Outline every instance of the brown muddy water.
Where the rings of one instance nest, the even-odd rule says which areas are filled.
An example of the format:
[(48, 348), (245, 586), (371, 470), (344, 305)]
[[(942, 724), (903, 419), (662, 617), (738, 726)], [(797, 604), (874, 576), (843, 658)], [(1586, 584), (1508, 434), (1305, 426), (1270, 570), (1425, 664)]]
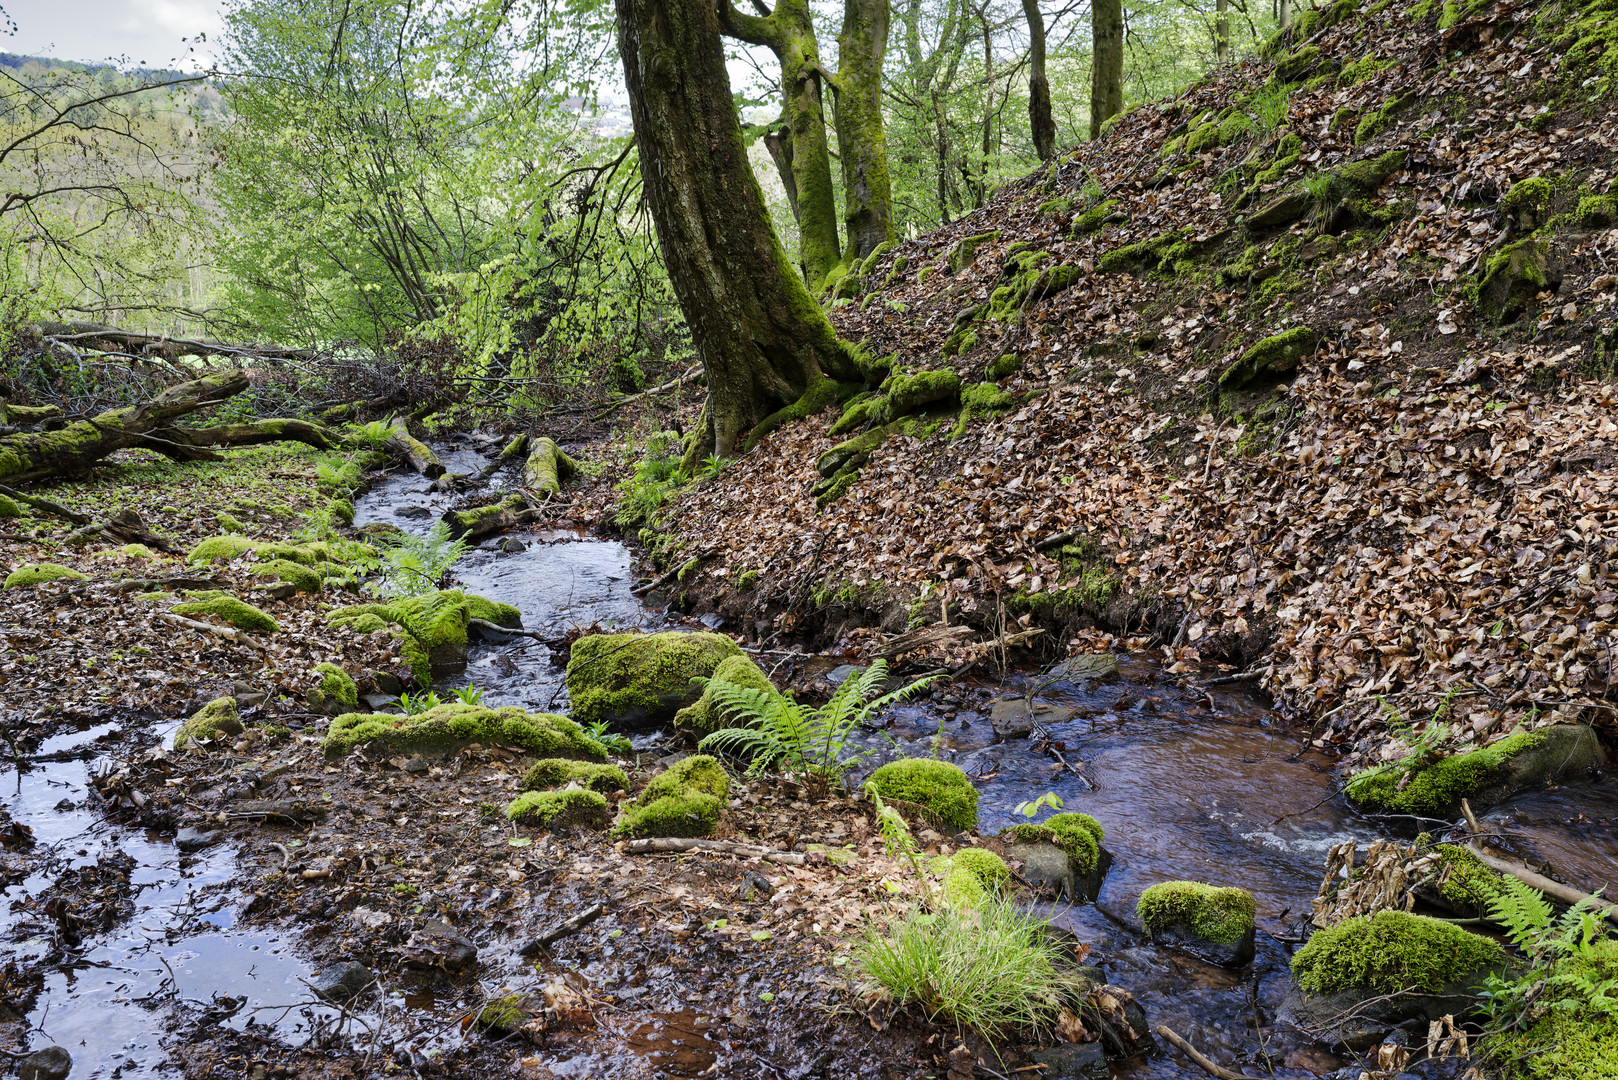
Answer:
[[(1274, 1021), (1328, 849), (1350, 838), (1367, 844), (1388, 827), (1356, 816), (1335, 793), (1330, 758), (1298, 751), (1300, 734), (1281, 725), (1257, 697), (1240, 690), (1180, 688), (1149, 658), (1125, 658), (1118, 675), (1098, 682), (1054, 683), (1018, 672), (941, 689), (921, 703), (892, 710), (866, 737), (867, 769), (893, 757), (935, 754), (958, 763), (978, 781), (981, 831), (989, 833), (1022, 820), (1014, 807), (1049, 791), (1102, 822), (1114, 861), (1096, 904), (1041, 906), (1040, 911), (1084, 941), (1111, 983), (1133, 992), (1153, 1025), (1167, 1024), (1217, 1060), (1267, 1061), (1254, 1075), (1316, 1077), (1348, 1063)], [(171, 1055), (175, 1010), (205, 1011), (216, 1023), (290, 1044), (365, 1046), (378, 1017), (314, 1004), (305, 982), (315, 974), (292, 927), (240, 924), (245, 878), (230, 844), (186, 854), (167, 836), (108, 822), (91, 790), (91, 778), (167, 738), (173, 727), (131, 729), (105, 724), (20, 748), (22, 760), (0, 769), (0, 807), (35, 834), (30, 873), (5, 876), (0, 894), (0, 941), (13, 964), (43, 980), (27, 1014), (30, 1046), (62, 1045), (74, 1055), (72, 1078), (180, 1075)], [(519, 536), (527, 549), (508, 553), (486, 543), (455, 567), (461, 588), (518, 606), (526, 627), (561, 634), (571, 625), (656, 629), (673, 621), (634, 598), (632, 556), (616, 541), (555, 532)], [(1522, 796), (1489, 813), (1510, 850), (1592, 890), (1612, 883), (1618, 864), (1618, 782), (1608, 781)], [(1253, 966), (1230, 972), (1145, 943), (1134, 916), (1135, 899), (1154, 882), (1187, 878), (1248, 889), (1257, 899), (1261, 932)], [(707, 1015), (672, 1007), (647, 1020), (605, 1029), (591, 1054), (547, 1056), (546, 1067), (556, 1076), (650, 1075), (672, 1077), (781, 1075), (717, 1055)], [(475, 682), (487, 703), (565, 710), (562, 675), (542, 643), (520, 641), (474, 645), (465, 674), (444, 682), (443, 690)], [(413, 1019), (396, 1038), (394, 1061), (423, 1062), (459, 1041), (453, 1007), (428, 992), (400, 988), (388, 1002)], [(413, 475), (385, 478), (358, 502), (357, 524), (383, 520), (423, 534), (449, 505)], [(1027, 738), (997, 738), (988, 716), (993, 700), (1027, 695), (1047, 706), (1049, 741), (1068, 766)], [(1186, 1080), (1204, 1075), (1174, 1053), (1114, 1065), (1115, 1075), (1140, 1080)], [(489, 981), (520, 977), (525, 967), (513, 949), (485, 952)], [(68, 945), (49, 913), (53, 896), (70, 897), (82, 924)], [(485, 459), (465, 449), (445, 454), (451, 470), (470, 472)], [(838, 1075), (824, 1060), (810, 1075)]]

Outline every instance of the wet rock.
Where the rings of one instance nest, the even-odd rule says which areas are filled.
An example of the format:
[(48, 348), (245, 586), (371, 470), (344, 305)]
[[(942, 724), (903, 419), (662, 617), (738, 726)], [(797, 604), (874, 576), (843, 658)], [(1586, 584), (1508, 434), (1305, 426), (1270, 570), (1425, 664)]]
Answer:
[(185, 827), (178, 831), (174, 841), (177, 848), (183, 852), (194, 852), (199, 851), (219, 842), (223, 834), (218, 831), (207, 831), (191, 827)]
[(1098, 895), (1113, 858), (1104, 848), (1098, 850), (1098, 856), (1088, 868), (1081, 870), (1067, 852), (1053, 842), (1018, 842), (1011, 845), (1006, 856), (1022, 863), (1022, 876), (1035, 885), (1053, 889), (1060, 895), (1067, 895), (1076, 903), (1093, 902)]
[(1103, 1046), (1099, 1042), (1087, 1044), (1069, 1043), (1031, 1054), (1032, 1061), (1045, 1067), (1041, 1074), (1046, 1080), (1110, 1080), (1111, 1074)]
[(1118, 674), (1119, 670), (1119, 662), (1116, 656), (1106, 653), (1095, 653), (1074, 656), (1058, 664), (1051, 670), (1050, 674), (1061, 679), (1072, 681), (1088, 678), (1102, 678)]
[(362, 699), (371, 710), (379, 710), (385, 707), (397, 705), (399, 700), (397, 693), (378, 693), (374, 694), (362, 695)]
[[(389, 699), (394, 699), (406, 689), (403, 681), (396, 675), (390, 672), (379, 670), (374, 673), (374, 680), (382, 694)], [(373, 707), (378, 703), (373, 702)]]
[(833, 686), (839, 686), (849, 678), (863, 670), (860, 666), (852, 664), (843, 664), (832, 669), (826, 676), (826, 681)]
[(395, 509), (395, 516), (407, 519), (425, 519), (433, 516), (433, 511), (427, 506), (403, 506)]
[(413, 775), (423, 775), (429, 772), (431, 767), (429, 763), (421, 756), (413, 756), (406, 761), (402, 767), (404, 771)]
[(349, 999), (364, 991), (374, 980), (375, 976), (365, 965), (355, 962), (348, 962), (323, 970), (312, 980), (311, 985), (318, 995), (326, 999), (340, 1001)]
[(1358, 1052), (1379, 1044), (1392, 1032), (1411, 1024), (1425, 1032), (1429, 1023), (1449, 1015), (1459, 1020), (1477, 1009), (1479, 1002), (1476, 989), (1464, 982), (1456, 982), (1435, 993), (1390, 995), (1362, 989), (1352, 989), (1330, 994), (1306, 995), (1295, 985), (1291, 986), (1278, 1012), (1278, 1021), (1295, 1025), (1318, 1036), (1331, 1045)]
[(429, 919), (422, 928), (413, 933), (402, 953), (405, 963), (412, 967), (438, 969), (452, 974), (465, 971), (477, 963), (478, 950), (474, 943), (445, 922)]
[(513, 537), (508, 537), (501, 540), (498, 547), (501, 552), (507, 554), (513, 554), (526, 551), (528, 546), (520, 540)]
[(66, 1080), (71, 1070), (72, 1062), (69, 1052), (60, 1046), (50, 1046), (34, 1052), (22, 1060), (19, 1067), (19, 1080)]
[(993, 703), (990, 710), (991, 723), (995, 734), (1004, 738), (1023, 738), (1031, 735), (1036, 724), (1047, 728), (1070, 721), (1078, 713), (1075, 709), (1037, 701), (1030, 703), (1025, 697), (1001, 699)]
[(260, 690), (247, 693), (240, 693), (233, 695), (238, 707), (244, 709), (253, 707), (263, 704), (268, 698), (268, 694)]
[(1215, 965), (1234, 968), (1251, 963), (1255, 956), (1256, 906), (1253, 896), (1242, 889), (1215, 886), (1193, 881), (1174, 881), (1153, 886), (1143, 893), (1137, 906), (1137, 912), (1155, 944), (1174, 948)]

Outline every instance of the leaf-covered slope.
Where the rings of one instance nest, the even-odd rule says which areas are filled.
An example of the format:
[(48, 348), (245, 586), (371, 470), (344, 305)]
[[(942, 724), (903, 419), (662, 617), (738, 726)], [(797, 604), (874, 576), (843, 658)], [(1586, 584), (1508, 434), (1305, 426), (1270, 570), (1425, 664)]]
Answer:
[[(712, 602), (749, 570), (762, 574), (751, 596), (806, 608), (808, 597), (950, 598), (952, 609), (991, 613), (998, 602), (1071, 627), (1090, 614), (1119, 632), (1156, 624), (1158, 638), (1210, 657), (1260, 661), (1266, 686), (1289, 711), (1328, 719), (1322, 737), (1341, 744), (1384, 735), (1375, 696), (1419, 716), (1451, 688), (1461, 740), (1566, 716), (1609, 695), (1615, 591), (1613, 490), (1618, 449), (1612, 386), (1618, 207), (1606, 193), (1617, 168), (1611, 77), (1618, 67), (1614, 4), (1395, 4), (1360, 12), (1342, 3), (1260, 61), (1225, 69), (1173, 100), (1132, 110), (1103, 135), (952, 227), (901, 245), (869, 266), (859, 297), (836, 313), (839, 330), (904, 371), (949, 368), (961, 377), (964, 425), (951, 398), (922, 405), (906, 426), (867, 399), (866, 432), (886, 423), (890, 434), (825, 484), (815, 460), (861, 427), (827, 437), (834, 414), (793, 425), (679, 502), (671, 528), (688, 550), (724, 545), (696, 580)], [(1068, 547), (1038, 544), (1057, 533), (1076, 534)]]

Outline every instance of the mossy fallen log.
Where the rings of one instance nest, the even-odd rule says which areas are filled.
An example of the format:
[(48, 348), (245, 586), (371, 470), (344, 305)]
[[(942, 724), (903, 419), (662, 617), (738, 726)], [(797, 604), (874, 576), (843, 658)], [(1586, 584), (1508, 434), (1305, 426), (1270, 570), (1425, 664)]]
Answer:
[(542, 436), (533, 440), (532, 447), (524, 468), (524, 485), (537, 491), (553, 494), (560, 492), (562, 482), (575, 475), (578, 470), (577, 463), (558, 446), (552, 438)]
[(394, 418), (389, 426), (384, 445), (387, 449), (405, 458), (416, 472), (431, 479), (437, 479), (448, 471), (432, 449), (409, 434), (407, 418), (400, 416)]
[(448, 530), (450, 539), (465, 539), (469, 544), (539, 519), (538, 512), (529, 508), (527, 501), (522, 495), (514, 493), (497, 503), (465, 510), (446, 512), (442, 518)]
[(165, 426), (154, 429), (137, 444), (180, 460), (210, 460), (217, 459), (211, 448), (257, 445), (280, 441), (297, 441), (324, 451), (342, 446), (342, 440), (324, 426), (303, 420), (284, 418), (267, 418), (248, 423), (192, 428)]
[(512, 460), (524, 455), (528, 447), (529, 437), (525, 432), (518, 435), (508, 443), (504, 449), (486, 466), (478, 474), (478, 479), (486, 480)]

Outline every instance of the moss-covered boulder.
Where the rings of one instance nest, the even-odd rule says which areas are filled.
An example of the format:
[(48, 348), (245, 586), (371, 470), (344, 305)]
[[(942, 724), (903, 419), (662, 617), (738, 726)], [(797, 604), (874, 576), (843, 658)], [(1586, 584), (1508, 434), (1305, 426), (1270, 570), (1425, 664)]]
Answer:
[(505, 809), (506, 817), (515, 823), (539, 829), (555, 829), (577, 827), (592, 829), (604, 829), (609, 820), (607, 799), (599, 792), (585, 788), (570, 788), (562, 790), (534, 790), (522, 792)]
[(173, 749), (177, 751), (185, 749), (194, 743), (239, 735), (246, 730), (240, 719), (238, 704), (234, 698), (226, 696), (214, 699), (180, 725), (173, 738)]
[(1437, 870), (1426, 880), (1415, 885), (1414, 890), (1418, 897), (1445, 908), (1464, 918), (1488, 918), (1493, 905), (1505, 892), (1500, 873), (1487, 867), (1468, 848), (1453, 844), (1441, 844), (1432, 849), (1439, 858)]
[(1519, 317), (1541, 292), (1554, 292), (1560, 287), (1561, 273), (1559, 263), (1553, 258), (1550, 245), (1544, 241), (1524, 240), (1508, 246), (1487, 261), (1483, 274), (1476, 287), (1476, 305), (1484, 318), (1496, 325), (1505, 325)]
[(277, 558), (258, 563), (252, 570), (253, 575), (289, 583), (302, 592), (317, 594), (322, 590), (324, 578), (321, 572), (313, 567), (285, 559)]
[(1314, 934), (1292, 960), (1293, 987), (1281, 1009), (1281, 1017), (1308, 1029), (1327, 1032), (1355, 1050), (1377, 1043), (1391, 1027), (1437, 1019), (1447, 1014), (1458, 1020), (1480, 1007), (1476, 993), (1487, 974), (1504, 966), (1507, 954), (1498, 943), (1441, 920), (1391, 910), (1350, 918)]
[(917, 371), (913, 373), (892, 375), (885, 385), (887, 392), (887, 418), (891, 420), (908, 415), (926, 406), (941, 402), (953, 401), (959, 394), (961, 383), (959, 375), (950, 369)]
[(19, 566), (8, 574), (0, 588), (6, 590), (34, 586), (42, 583), (60, 580), (88, 580), (87, 576), (69, 567), (53, 563), (46, 562)]
[(1573, 217), (1576, 224), (1586, 228), (1605, 228), (1618, 223), (1618, 195), (1612, 194), (1588, 196), (1581, 198), (1574, 211)]
[[(332, 610), (327, 617), (328, 623), (366, 633), (391, 625), (400, 627), (417, 646), (409, 656), (419, 684), (426, 685), (430, 680), (432, 671), (452, 670), (465, 663), (471, 620), (477, 619), (505, 627), (521, 627), (520, 612), (515, 607), (457, 590), (442, 590), (417, 596), (399, 598), (386, 603), (353, 605)], [(418, 670), (417, 650), (425, 663), (426, 670)]]
[(321, 747), (327, 759), (339, 759), (356, 749), (386, 756), (405, 754), (440, 756), (454, 753), (473, 743), (517, 748), (535, 756), (604, 762), (608, 756), (607, 749), (566, 716), (528, 712), (513, 706), (491, 708), (457, 702), (447, 703), (415, 715), (349, 713), (333, 718)]
[(311, 708), (317, 711), (328, 711), (334, 713), (355, 709), (358, 704), (358, 691), (356, 683), (343, 669), (329, 662), (320, 662), (309, 672), (318, 682), (306, 694), (306, 699)]
[(957, 906), (977, 907), (1010, 884), (1011, 876), (1009, 867), (999, 855), (985, 849), (965, 848), (954, 855), (938, 861), (932, 868), (941, 874), (943, 882), (942, 892), (945, 901)]
[(1112, 858), (1103, 846), (1104, 831), (1099, 822), (1088, 814), (1066, 812), (1054, 815), (1042, 822), (1017, 824), (1008, 831), (1013, 844), (1007, 854), (1023, 863), (1023, 877), (1036, 884), (1051, 887), (1069, 896), (1075, 903), (1095, 900)]
[(1514, 184), (1500, 200), (1500, 210), (1512, 220), (1518, 235), (1525, 235), (1533, 232), (1547, 222), (1556, 187), (1549, 178), (1536, 176), (1523, 179)]
[(1154, 942), (1181, 950), (1220, 966), (1239, 967), (1251, 962), (1255, 954), (1256, 904), (1252, 895), (1238, 888), (1223, 888), (1192, 881), (1172, 881), (1153, 886), (1144, 891), (1137, 904), (1137, 913)]
[(1311, 44), (1299, 47), (1276, 64), (1272, 75), (1277, 83), (1287, 84), (1301, 82), (1313, 73), (1321, 58), (1321, 48)]
[(22, 516), (23, 511), (17, 502), (7, 496), (0, 494), (0, 518), (16, 518)]
[(1303, 217), (1314, 205), (1314, 197), (1301, 186), (1288, 188), (1277, 193), (1263, 203), (1242, 221), (1244, 226), (1255, 233), (1283, 227)]
[(257, 544), (243, 536), (230, 534), (205, 538), (193, 547), (186, 557), (187, 562), (193, 564), (202, 564), (219, 561), (229, 561), (255, 549)]
[(949, 253), (947, 261), (949, 272), (953, 274), (958, 273), (972, 264), (980, 247), (999, 238), (1001, 232), (997, 230), (963, 238), (955, 243)]
[(628, 790), (628, 779), (622, 769), (614, 765), (558, 758), (547, 758), (534, 763), (524, 774), (519, 783), (519, 791), (533, 791), (564, 787), (572, 784), (601, 793)]
[(1345, 787), (1345, 795), (1360, 809), (1373, 812), (1449, 818), (1458, 813), (1463, 798), (1477, 811), (1488, 808), (1520, 792), (1561, 780), (1577, 779), (1608, 765), (1608, 756), (1595, 732), (1581, 725), (1554, 725), (1532, 732), (1517, 732), (1477, 750), (1409, 764), (1402, 762), (1370, 769), (1351, 778)]
[(184, 616), (206, 615), (214, 617), (240, 629), (268, 633), (278, 632), (280, 628), (276, 620), (260, 609), (228, 595), (220, 595), (204, 600), (178, 604), (171, 608), (172, 613)]
[(723, 660), (744, 654), (732, 639), (719, 633), (673, 633), (589, 635), (574, 642), (565, 677), (572, 704), (571, 715), (584, 724), (604, 721), (615, 727), (643, 727), (671, 720), (679, 709), (697, 700), (701, 689), (693, 689), (692, 680), (710, 678)]
[(674, 717), (675, 728), (691, 730), (699, 735), (705, 735), (727, 725), (728, 718), (723, 715), (714, 696), (715, 684), (724, 683), (749, 689), (772, 692), (776, 689), (761, 668), (748, 655), (729, 656), (720, 663), (706, 682), (702, 694), (695, 703), (679, 710)]
[(960, 832), (973, 827), (977, 820), (978, 793), (965, 772), (956, 765), (938, 760), (917, 758), (893, 761), (875, 770), (867, 782), (884, 799), (921, 812), (928, 818), (953, 832)]
[(1402, 150), (1390, 150), (1376, 157), (1363, 159), (1343, 165), (1335, 171), (1334, 175), (1346, 189), (1356, 194), (1369, 195), (1379, 190), (1386, 181), (1402, 167), (1406, 159), (1406, 152)]
[(1115, 212), (1119, 204), (1117, 199), (1105, 199), (1083, 213), (1073, 223), (1073, 234), (1082, 235), (1098, 231)]
[(721, 764), (709, 755), (696, 755), (682, 760), (653, 778), (625, 811), (613, 828), (613, 836), (623, 838), (660, 837), (699, 837), (711, 835), (717, 827), (729, 793), (729, 780)]
[(1236, 390), (1262, 380), (1280, 380), (1295, 370), (1302, 359), (1310, 354), (1319, 340), (1319, 333), (1310, 327), (1295, 327), (1261, 340), (1246, 351), (1219, 376), (1219, 384), (1227, 389)]

